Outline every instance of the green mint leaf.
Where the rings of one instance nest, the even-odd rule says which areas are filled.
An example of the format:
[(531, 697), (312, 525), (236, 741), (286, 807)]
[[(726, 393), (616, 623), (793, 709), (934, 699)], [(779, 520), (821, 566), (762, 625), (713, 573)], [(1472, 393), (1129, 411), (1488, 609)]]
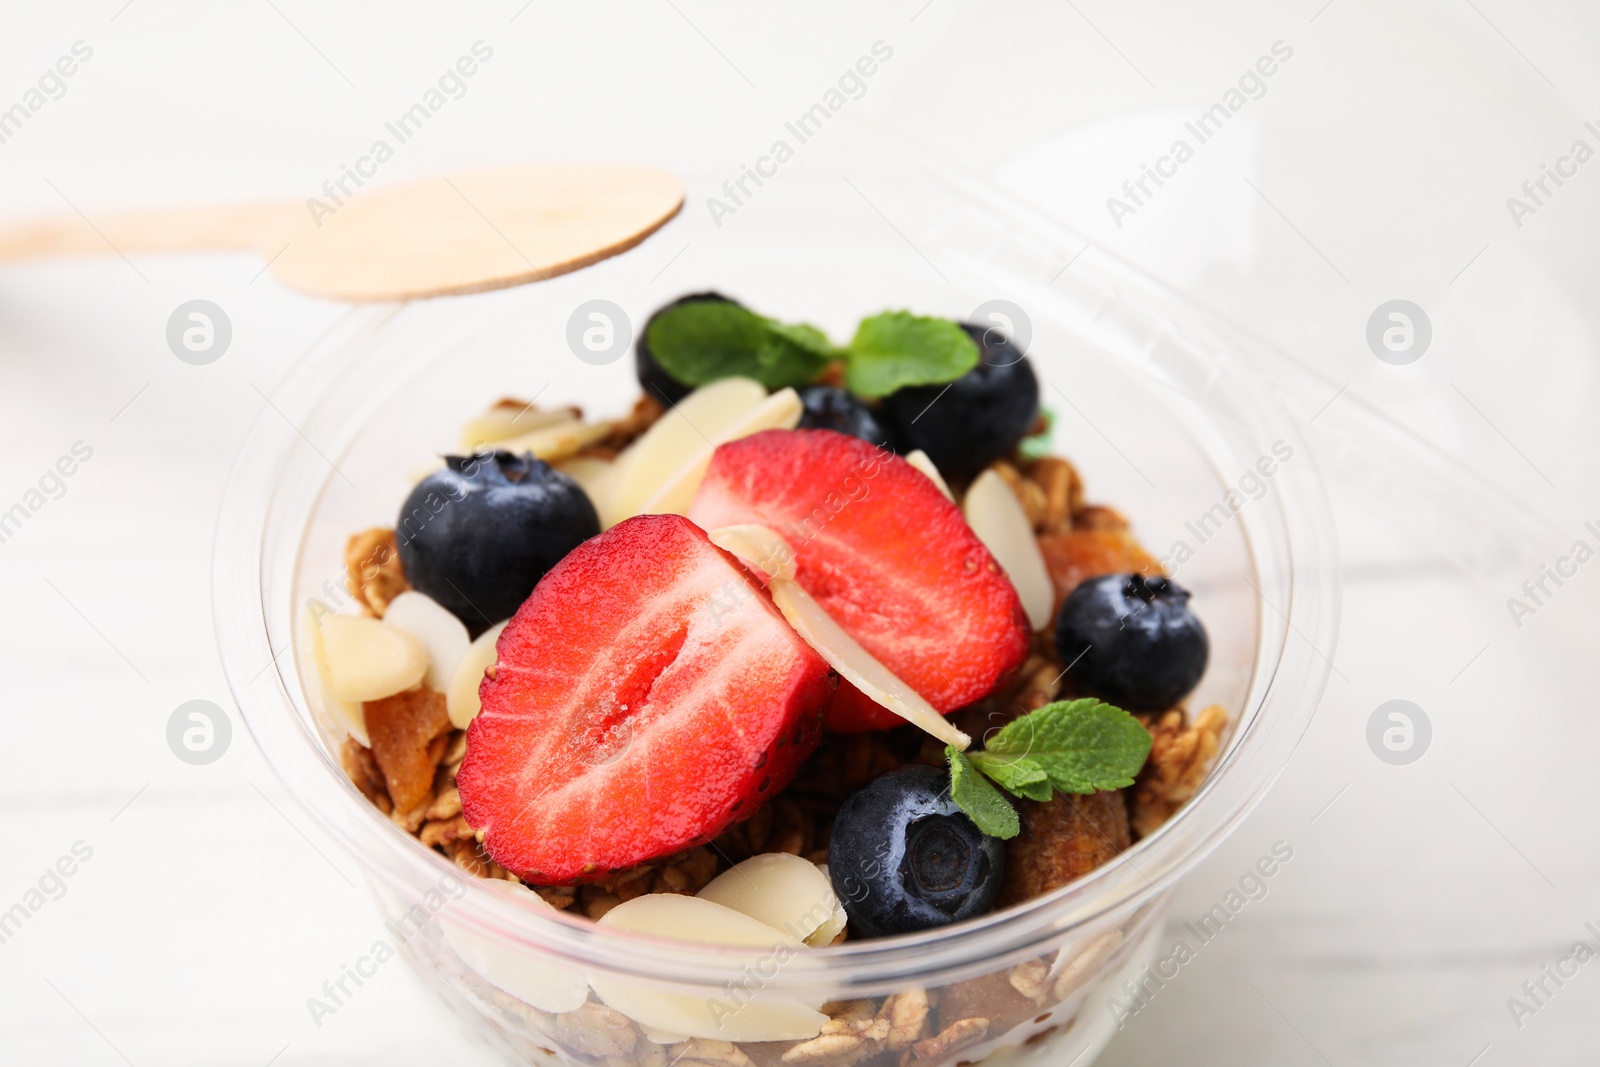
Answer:
[(1038, 765), (1061, 792), (1082, 794), (1130, 786), (1147, 758), (1152, 743), (1150, 733), (1127, 712), (1092, 698), (1050, 703), (1010, 723), (988, 740), (986, 750), (993, 756), (1025, 758)]
[(1040, 413), (1044, 422), (1044, 429), (1039, 433), (1023, 438), (1018, 445), (1018, 450), (1024, 459), (1034, 461), (1053, 455), (1053, 433), (1056, 421), (1054, 410), (1041, 406)]
[(826, 361), (840, 358), (845, 353), (832, 343), (825, 333), (819, 329), (808, 324), (785, 324), (767, 318), (766, 322), (770, 331), (791, 344)]
[(696, 301), (665, 310), (650, 323), (646, 338), (650, 351), (669, 374), (688, 385), (697, 386), (734, 375), (755, 379), (770, 389), (802, 385), (814, 380), (832, 356), (833, 347), (822, 333), (809, 326), (787, 326), (754, 313), (738, 305), (719, 301)]
[(1053, 789), (1049, 776), (1036, 762), (1025, 757), (1006, 757), (983, 751), (969, 753), (968, 758), (978, 769), (1012, 794), (1041, 802), (1047, 802), (1051, 797)]
[(983, 834), (1002, 839), (1010, 839), (1020, 834), (1020, 821), (1017, 812), (1005, 798), (974, 766), (967, 756), (952, 746), (947, 746), (946, 752), (950, 767), (952, 799), (973, 821)]
[(851, 393), (870, 398), (886, 396), (906, 386), (947, 383), (969, 372), (978, 363), (979, 351), (975, 342), (959, 325), (948, 319), (916, 316), (906, 311), (884, 313), (862, 320), (847, 352), (846, 383)]

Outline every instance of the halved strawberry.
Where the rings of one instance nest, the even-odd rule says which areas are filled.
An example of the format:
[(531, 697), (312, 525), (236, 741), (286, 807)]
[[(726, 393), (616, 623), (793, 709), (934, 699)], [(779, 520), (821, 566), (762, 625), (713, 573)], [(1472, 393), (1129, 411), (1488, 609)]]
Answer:
[[(796, 549), (796, 579), (851, 636), (943, 714), (983, 698), (1024, 661), (1031, 632), (1015, 589), (957, 509), (926, 476), (901, 459), (859, 439), (826, 430), (771, 430), (719, 446), (688, 514), (705, 529), (748, 523), (771, 525)], [(903, 721), (847, 684), (842, 684), (826, 715), (831, 730), (856, 731), (897, 727)]]
[(496, 862), (532, 883), (555, 885), (598, 878), (712, 838), (784, 786), (820, 739), (822, 711), (835, 685), (827, 664), (789, 627), (762, 589), (734, 558), (711, 544), (703, 531), (679, 515), (630, 518), (579, 546), (546, 574), (498, 639), (498, 663), (480, 687), (482, 710), (468, 728), (466, 757), (457, 777), (464, 815)]

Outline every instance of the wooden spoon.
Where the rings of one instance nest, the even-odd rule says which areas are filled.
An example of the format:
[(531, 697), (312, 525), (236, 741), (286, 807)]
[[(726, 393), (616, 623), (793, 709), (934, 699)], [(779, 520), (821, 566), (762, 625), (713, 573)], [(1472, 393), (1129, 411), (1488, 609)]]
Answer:
[(679, 212), (685, 193), (676, 176), (653, 168), (619, 165), (531, 164), (492, 167), (357, 191), (340, 204), (323, 194), (311, 201), (205, 206), (97, 215), (92, 220), (80, 214), (0, 225), (0, 261), (62, 255), (253, 248), (267, 258), (275, 275), (289, 286), (312, 295), (352, 302), (398, 301), (477, 292), (528, 283), (572, 271), (633, 247)]

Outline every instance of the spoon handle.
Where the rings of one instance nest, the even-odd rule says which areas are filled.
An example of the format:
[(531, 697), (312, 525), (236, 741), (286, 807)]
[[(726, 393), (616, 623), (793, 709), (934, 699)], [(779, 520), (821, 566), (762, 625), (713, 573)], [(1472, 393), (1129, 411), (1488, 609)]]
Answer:
[(276, 237), (306, 223), (305, 206), (291, 202), (262, 202), (114, 212), (89, 217), (78, 213), (24, 220), (0, 221), (0, 262), (68, 255), (231, 249), (259, 249), (271, 257), (284, 243)]

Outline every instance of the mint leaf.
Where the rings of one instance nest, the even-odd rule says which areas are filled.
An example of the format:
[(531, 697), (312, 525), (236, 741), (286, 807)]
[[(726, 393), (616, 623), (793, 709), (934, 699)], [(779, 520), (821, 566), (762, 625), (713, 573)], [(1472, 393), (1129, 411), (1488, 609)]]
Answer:
[(994, 756), (1025, 758), (1039, 766), (1058, 790), (1081, 794), (1130, 786), (1146, 760), (1152, 744), (1150, 733), (1127, 712), (1092, 698), (1050, 703), (1006, 725), (987, 742), (987, 753)]
[(826, 361), (839, 358), (845, 353), (832, 343), (823, 331), (808, 324), (786, 324), (769, 319), (765, 319), (770, 331), (790, 343)]
[(1053, 446), (1053, 435), (1056, 419), (1054, 411), (1041, 405), (1040, 414), (1044, 422), (1044, 428), (1039, 433), (1025, 437), (1018, 444), (1018, 452), (1027, 460), (1038, 460), (1051, 455)]
[(917, 316), (905, 311), (887, 312), (862, 320), (847, 352), (846, 383), (851, 393), (870, 398), (886, 396), (906, 386), (945, 383), (960, 377), (977, 365), (980, 353), (974, 340), (956, 323), (947, 319)]
[(1044, 803), (1050, 799), (1053, 787), (1049, 776), (1041, 766), (1029, 758), (1000, 756), (986, 751), (980, 751), (967, 754), (970, 761), (982, 772), (1012, 794)]
[(661, 311), (649, 325), (645, 341), (657, 361), (672, 377), (694, 387), (731, 376), (751, 377), (771, 389), (802, 385), (815, 379), (835, 352), (824, 334), (810, 326), (789, 326), (766, 318), (736, 304), (719, 301), (696, 301)]
[(1020, 821), (1017, 812), (999, 791), (995, 789), (962, 752), (948, 745), (945, 751), (950, 765), (952, 799), (973, 821), (980, 831), (989, 836), (1004, 839), (1012, 838), (1020, 834)]

